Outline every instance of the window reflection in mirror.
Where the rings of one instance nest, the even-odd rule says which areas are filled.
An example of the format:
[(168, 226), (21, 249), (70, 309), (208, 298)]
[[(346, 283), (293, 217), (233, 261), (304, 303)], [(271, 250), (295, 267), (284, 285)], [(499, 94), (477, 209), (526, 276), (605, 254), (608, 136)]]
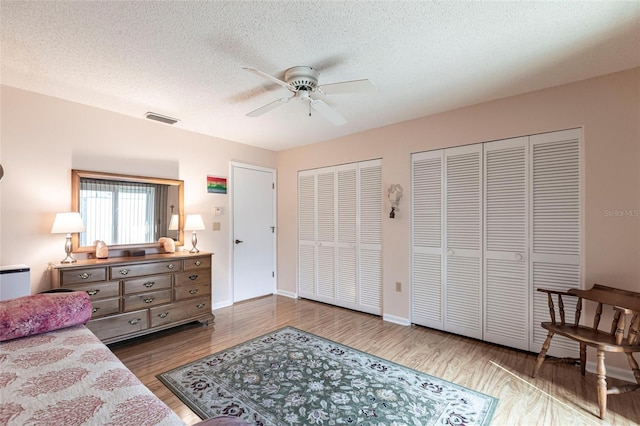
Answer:
[(98, 240), (103, 240), (109, 247), (152, 245), (156, 243), (160, 237), (170, 237), (182, 243), (182, 231), (170, 230), (171, 216), (176, 215), (182, 219), (183, 181), (72, 170), (73, 210), (79, 211), (86, 227), (86, 231), (75, 237), (74, 249), (81, 251), (90, 251)]

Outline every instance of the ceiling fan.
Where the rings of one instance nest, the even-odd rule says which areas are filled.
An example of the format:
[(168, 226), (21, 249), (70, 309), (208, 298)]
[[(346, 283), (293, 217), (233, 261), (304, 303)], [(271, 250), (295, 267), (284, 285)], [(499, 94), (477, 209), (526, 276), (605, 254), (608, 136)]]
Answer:
[(287, 103), (292, 99), (296, 99), (309, 103), (309, 115), (311, 115), (311, 109), (315, 110), (336, 126), (345, 124), (347, 120), (331, 107), (321, 100), (312, 98), (311, 95), (315, 93), (326, 95), (348, 93), (366, 93), (375, 92), (377, 89), (374, 83), (367, 79), (339, 82), (319, 86), (318, 81), (320, 73), (317, 69), (307, 66), (296, 66), (285, 70), (284, 81), (258, 70), (245, 67), (243, 69), (284, 87), (294, 94), (289, 97), (283, 97), (246, 114), (250, 117), (257, 117)]

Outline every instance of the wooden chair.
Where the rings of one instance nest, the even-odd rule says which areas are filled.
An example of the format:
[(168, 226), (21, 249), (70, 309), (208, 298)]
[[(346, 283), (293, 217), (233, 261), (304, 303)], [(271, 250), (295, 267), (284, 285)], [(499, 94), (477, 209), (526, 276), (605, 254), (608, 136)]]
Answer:
[[(552, 337), (557, 334), (579, 342), (580, 346), (580, 366), (581, 374), (585, 376), (586, 352), (586, 346), (597, 348), (597, 390), (600, 418), (604, 419), (606, 412), (608, 394), (618, 394), (629, 391), (640, 389), (640, 369), (638, 363), (634, 358), (633, 353), (640, 352), (640, 341), (639, 337), (640, 321), (640, 293), (633, 292), (595, 284), (590, 290), (571, 289), (565, 292), (541, 289), (536, 289), (541, 292), (547, 293), (551, 322), (544, 322), (540, 325), (548, 331), (548, 335), (539, 353), (532, 377), (536, 377), (545, 359)], [(605, 352), (621, 352), (626, 354), (631, 369), (638, 384), (607, 388), (606, 379)], [(592, 326), (578, 324), (581, 316), (583, 299), (594, 301), (597, 305)], [(565, 319), (563, 296), (577, 297), (575, 324), (566, 324)], [(604, 331), (598, 329), (604, 305), (613, 306), (614, 312), (613, 322), (609, 331)], [(560, 322), (556, 322), (556, 314), (552, 295), (557, 295)], [(626, 319), (631, 314), (631, 320), (627, 328)], [(564, 359), (559, 362), (569, 360), (576, 362), (577, 359)]]

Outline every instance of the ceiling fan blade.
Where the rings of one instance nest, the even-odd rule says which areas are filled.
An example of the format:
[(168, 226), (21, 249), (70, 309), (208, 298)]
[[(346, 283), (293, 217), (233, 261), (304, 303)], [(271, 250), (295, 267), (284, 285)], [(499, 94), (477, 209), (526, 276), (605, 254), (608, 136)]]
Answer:
[(288, 103), (291, 98), (285, 97), (272, 102), (265, 105), (255, 110), (250, 112), (246, 115), (250, 117), (257, 117), (262, 115), (284, 104)]
[(372, 93), (377, 91), (376, 85), (371, 81), (367, 79), (360, 79), (362, 80), (357, 80), (334, 83), (323, 85), (319, 87), (320, 91), (325, 94), (359, 93)]
[(332, 108), (328, 105), (320, 100), (310, 100), (310, 104), (312, 108), (322, 115), (333, 124), (336, 126), (339, 126), (344, 124), (348, 121), (338, 113)]
[(261, 71), (257, 70), (251, 68), (243, 67), (243, 70), (247, 71), (259, 76), (268, 80), (284, 87), (290, 90), (291, 90), (291, 88), (287, 83), (272, 76)]

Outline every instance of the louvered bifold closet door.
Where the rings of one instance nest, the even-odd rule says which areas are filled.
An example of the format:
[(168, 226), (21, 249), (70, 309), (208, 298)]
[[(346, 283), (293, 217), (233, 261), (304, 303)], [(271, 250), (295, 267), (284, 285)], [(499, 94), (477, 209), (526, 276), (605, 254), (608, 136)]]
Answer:
[(528, 246), (527, 165), (528, 137), (484, 143), (484, 257), (484, 327), (483, 340), (524, 350), (529, 350), (529, 340), (530, 320), (529, 315)]
[[(535, 291), (536, 287), (564, 291), (570, 288), (581, 288), (581, 212), (580, 147), (581, 129), (568, 130), (531, 136), (531, 145), (530, 166), (532, 175), (531, 180), (530, 201), (532, 209), (531, 232), (531, 255), (530, 274), (533, 290), (533, 330), (531, 351), (538, 352), (548, 333), (540, 326), (541, 322), (550, 321), (546, 295)], [(555, 356), (576, 356), (578, 347), (575, 343), (559, 336), (555, 336), (548, 354)], [(565, 312), (569, 322), (574, 322), (575, 303), (566, 303), (574, 298), (565, 298)]]
[(358, 310), (380, 316), (382, 309), (382, 199), (383, 195), (382, 184), (382, 165), (381, 160), (373, 160), (359, 163), (359, 225), (358, 229), (359, 243), (359, 291)]
[(445, 233), (444, 290), (445, 294), (444, 307), (444, 330), (474, 338), (482, 338), (482, 208), (482, 144), (446, 149), (444, 154), (445, 174)]
[(316, 171), (301, 171), (298, 175), (298, 234), (299, 244), (298, 263), (299, 267), (298, 272), (298, 280), (299, 286), (298, 291), (300, 297), (314, 297), (316, 293)]
[(325, 301), (328, 303), (333, 303), (336, 296), (335, 285), (336, 281), (335, 254), (335, 227), (337, 212), (335, 207), (336, 177), (334, 167), (324, 169), (320, 169), (317, 174), (317, 187), (316, 189), (317, 199), (317, 287), (316, 300)]
[(336, 167), (337, 185), (337, 252), (337, 269), (336, 300), (339, 305), (352, 308), (357, 304), (358, 281), (357, 266), (357, 240), (356, 236), (357, 220), (357, 204), (358, 200), (357, 187), (357, 164), (348, 164)]
[(412, 309), (412, 323), (442, 330), (443, 326), (443, 284), (442, 280), (443, 256), (443, 239), (442, 235), (443, 213), (443, 150), (412, 154)]

